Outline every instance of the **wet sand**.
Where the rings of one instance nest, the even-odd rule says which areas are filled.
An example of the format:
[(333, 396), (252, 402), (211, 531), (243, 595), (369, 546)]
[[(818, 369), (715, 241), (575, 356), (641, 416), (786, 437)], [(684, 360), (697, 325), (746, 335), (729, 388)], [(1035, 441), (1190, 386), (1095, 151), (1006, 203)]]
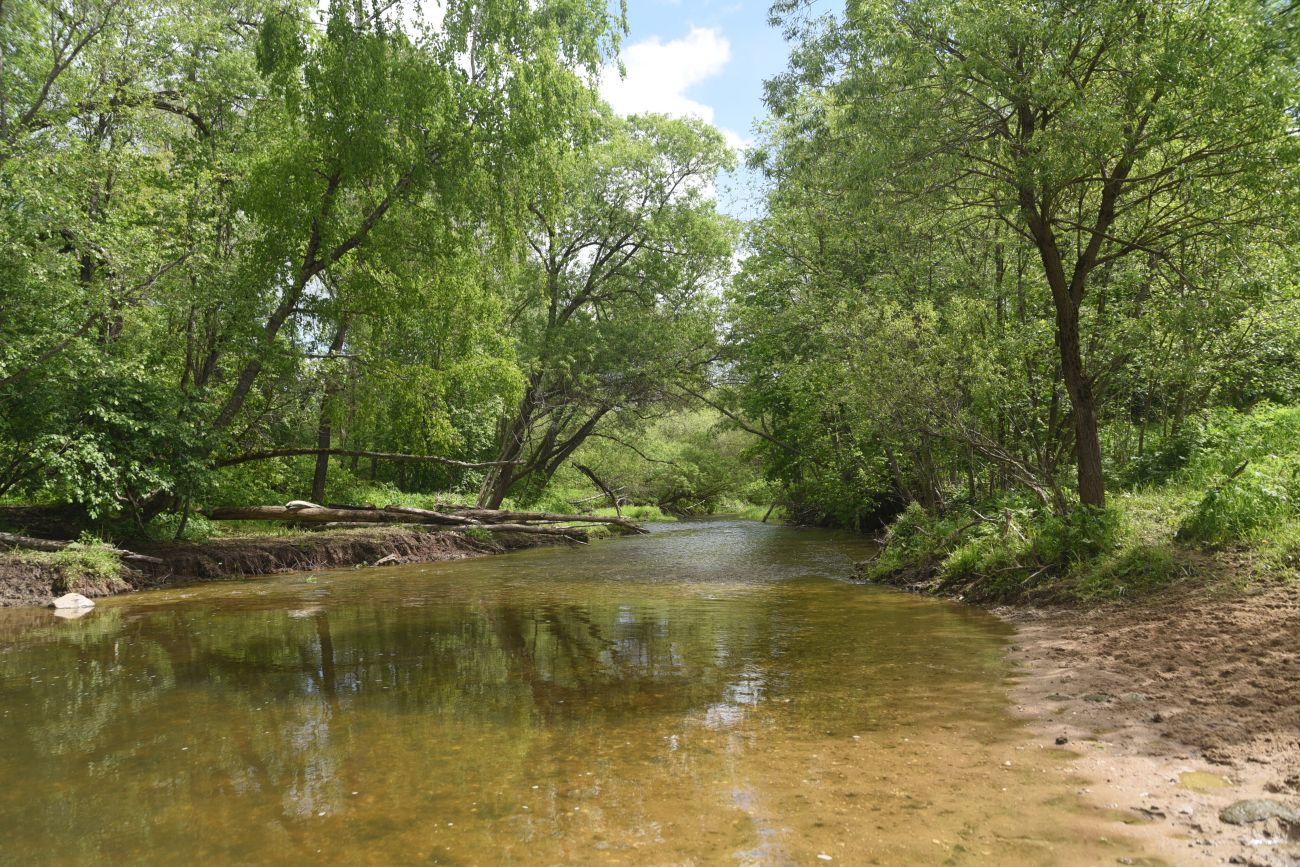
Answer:
[(1012, 693), (1019, 712), (1026, 717), (1041, 747), (1059, 758), (1061, 768), (1079, 779), (1079, 791), (1091, 804), (1131, 816), (1130, 834), (1148, 850), (1178, 864), (1300, 865), (1300, 822), (1276, 818), (1233, 825), (1220, 820), (1221, 811), (1240, 800), (1265, 799), (1300, 813), (1300, 587), (1293, 585), (1232, 598), (1186, 598), (1093, 612), (1011, 609), (997, 612), (1019, 628), (1010, 655), (1019, 673)]

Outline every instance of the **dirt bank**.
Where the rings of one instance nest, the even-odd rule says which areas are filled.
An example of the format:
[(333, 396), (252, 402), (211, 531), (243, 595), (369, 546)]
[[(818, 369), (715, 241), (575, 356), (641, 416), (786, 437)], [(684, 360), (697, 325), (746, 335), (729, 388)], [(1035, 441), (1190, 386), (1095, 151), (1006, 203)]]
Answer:
[(134, 551), (160, 558), (164, 565), (139, 569), (124, 569), (119, 577), (97, 579), (81, 577), (71, 587), (67, 576), (52, 559), (23, 554), (0, 554), (0, 606), (46, 605), (54, 597), (73, 589), (90, 597), (228, 578), (242, 578), (279, 573), (385, 563), (394, 564), (454, 560), (555, 543), (558, 538), (519, 533), (496, 533), (489, 539), (479, 539), (457, 531), (411, 527), (380, 527), (278, 536), (229, 538), (201, 543), (134, 545)]
[[(1019, 636), (1010, 654), (1020, 673), (1014, 688), (1015, 700), (1045, 749), (1058, 750), (1063, 768), (1080, 776), (1080, 791), (1093, 802), (1131, 817), (1134, 835), (1173, 864), (1300, 865), (1300, 586), (1292, 585), (1229, 598), (1201, 596), (1091, 612), (1012, 609), (999, 612), (1018, 626)], [(1231, 825), (1219, 815), (1237, 801), (1266, 800), (1297, 814), (1295, 819), (1273, 817)]]

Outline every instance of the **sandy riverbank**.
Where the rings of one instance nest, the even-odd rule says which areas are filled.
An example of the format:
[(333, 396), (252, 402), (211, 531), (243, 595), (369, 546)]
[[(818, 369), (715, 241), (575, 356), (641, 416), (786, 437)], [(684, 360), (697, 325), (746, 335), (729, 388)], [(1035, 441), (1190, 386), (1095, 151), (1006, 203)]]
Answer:
[[(1132, 817), (1131, 835), (1153, 853), (1175, 864), (1300, 865), (1300, 586), (1290, 585), (1243, 596), (1183, 598), (1091, 612), (1008, 609), (999, 612), (1020, 630), (1010, 655), (1019, 673), (1013, 691), (1014, 700), (1044, 747), (1060, 751), (1063, 769), (1080, 778), (1080, 792), (1094, 804)], [(1266, 801), (1296, 813), (1295, 820), (1274, 817), (1232, 825), (1220, 815), (1239, 801)]]

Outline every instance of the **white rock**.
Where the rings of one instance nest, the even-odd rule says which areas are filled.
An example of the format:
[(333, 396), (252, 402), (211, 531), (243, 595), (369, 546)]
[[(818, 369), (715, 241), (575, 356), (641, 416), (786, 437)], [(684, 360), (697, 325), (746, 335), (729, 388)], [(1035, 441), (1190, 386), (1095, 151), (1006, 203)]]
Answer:
[(81, 594), (77, 593), (69, 593), (53, 600), (50, 606), (56, 609), (75, 609), (92, 608), (95, 604), (92, 600)]

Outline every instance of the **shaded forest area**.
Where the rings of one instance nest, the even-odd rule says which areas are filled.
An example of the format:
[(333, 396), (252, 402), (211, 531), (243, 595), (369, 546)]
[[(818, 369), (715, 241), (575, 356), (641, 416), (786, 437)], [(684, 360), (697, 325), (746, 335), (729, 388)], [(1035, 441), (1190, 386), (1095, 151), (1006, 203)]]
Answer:
[(726, 511), (887, 533), (881, 555), (863, 575), (993, 599), (1037, 594), (1112, 599), (1207, 575), (1287, 573), (1300, 559), (1300, 323), (1296, 281), (1300, 177), (1300, 11), (1278, 0), (974, 2), (853, 0), (841, 10), (782, 0), (771, 11), (793, 47), (790, 69), (766, 84), (767, 119), (745, 161), (764, 186), (765, 211), (746, 225), (719, 212), (715, 184), (740, 159), (709, 124), (660, 116), (617, 117), (597, 96), (598, 75), (615, 59), (626, 18), (596, 0), (451, 2), (436, 22), (383, 2), (17, 0), (0, 6), (0, 503), (72, 504), (98, 534), (201, 538), (215, 531), (209, 510), (307, 499), (320, 504), (528, 508), (557, 514), (608, 508), (641, 517)]

